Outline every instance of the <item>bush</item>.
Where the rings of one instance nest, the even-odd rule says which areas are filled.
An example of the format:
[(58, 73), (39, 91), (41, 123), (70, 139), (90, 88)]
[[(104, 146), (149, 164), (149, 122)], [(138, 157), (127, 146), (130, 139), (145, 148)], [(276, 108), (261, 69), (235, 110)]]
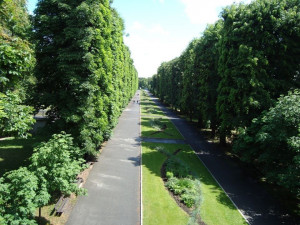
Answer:
[(39, 182), (46, 186), (49, 193), (52, 193), (57, 191), (64, 194), (69, 194), (73, 192), (77, 194), (83, 194), (84, 190), (77, 187), (76, 183), (74, 183), (78, 174), (84, 169), (83, 164), (82, 153), (79, 148), (74, 146), (73, 142), (73, 138), (68, 134), (63, 133), (59, 134), (54, 134), (51, 139), (47, 142), (41, 143), (40, 146), (36, 147), (32, 156), (30, 159), (31, 161), (30, 169), (34, 172), (39, 179)]
[(4, 175), (0, 180), (0, 222), (2, 216), (5, 223), (3, 224), (36, 224), (34, 217), (35, 210), (37, 206), (36, 201), (38, 197), (39, 190), (38, 185), (38, 180), (36, 176), (26, 168), (20, 168), (20, 169), (9, 172)]
[(171, 190), (175, 194), (180, 196), (180, 198), (184, 203), (187, 207), (191, 207), (195, 204), (197, 196), (197, 187), (194, 180), (187, 178), (181, 178), (179, 179), (175, 177), (171, 177), (166, 183), (166, 187)]
[(34, 109), (29, 106), (23, 105), (19, 95), (8, 91), (6, 94), (0, 93), (0, 135), (11, 135), (25, 138), (29, 135), (28, 131), (31, 130), (33, 125), (35, 121), (33, 117), (33, 113)]
[(290, 190), (294, 193), (300, 196), (300, 182), (299, 178), (300, 170), (300, 116), (300, 90), (296, 90), (285, 96), (281, 96), (278, 100), (275, 106), (267, 111), (263, 112), (261, 116), (253, 120), (251, 126), (247, 129), (243, 130), (234, 144), (234, 151), (239, 154), (242, 160), (255, 165), (267, 178), (268, 181), (273, 182)]
[(175, 157), (172, 157), (168, 159), (166, 163), (166, 174), (173, 174), (173, 176), (180, 178), (189, 177), (190, 175), (190, 171), (188, 167), (181, 162), (176, 159)]

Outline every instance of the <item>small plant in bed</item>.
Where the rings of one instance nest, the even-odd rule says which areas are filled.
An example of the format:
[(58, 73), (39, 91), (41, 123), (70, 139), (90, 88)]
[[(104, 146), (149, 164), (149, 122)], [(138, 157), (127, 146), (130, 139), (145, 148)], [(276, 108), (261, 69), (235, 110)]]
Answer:
[(184, 164), (184, 163), (180, 161), (174, 156), (171, 156), (166, 162), (166, 179), (167, 177), (166, 187), (176, 195), (178, 195), (180, 200), (189, 208), (192, 208), (195, 204), (200, 195), (199, 181), (194, 178), (188, 166)]

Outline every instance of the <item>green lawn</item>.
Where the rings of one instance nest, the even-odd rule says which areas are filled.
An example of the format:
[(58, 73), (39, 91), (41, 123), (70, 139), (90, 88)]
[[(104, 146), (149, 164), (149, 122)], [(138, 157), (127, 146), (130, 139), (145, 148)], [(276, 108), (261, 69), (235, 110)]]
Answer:
[[(163, 163), (166, 159), (166, 156), (154, 149), (161, 144), (142, 143), (142, 170), (143, 176), (142, 183), (143, 187), (142, 191), (143, 199), (143, 223), (146, 225), (162, 225), (166, 224), (179, 225), (183, 225), (187, 224), (189, 216), (179, 207), (175, 201), (169, 194), (169, 193), (164, 186), (160, 171)], [(167, 149), (171, 152), (174, 151), (179, 147), (175, 145), (168, 145), (171, 147)]]
[[(184, 139), (175, 126), (169, 119), (165, 118), (143, 118), (141, 119), (142, 131), (142, 137), (155, 138), (175, 139)], [(159, 131), (163, 126), (167, 126), (165, 130), (160, 132)]]
[[(156, 150), (157, 147), (161, 147), (166, 151), (173, 152), (179, 149), (183, 150), (176, 156), (188, 165), (196, 176), (200, 178), (201, 186), (201, 195), (202, 199), (200, 215), (202, 220), (208, 225), (240, 225), (247, 224), (246, 222), (230, 200), (198, 158), (192, 149), (188, 145), (143, 143), (142, 145), (143, 149), (142, 159), (143, 161), (143, 192), (144, 218), (145, 224), (173, 224), (173, 222), (169, 223), (164, 217), (168, 218), (171, 214), (165, 205), (170, 204), (171, 200), (163, 195), (168, 194), (165, 189), (162, 179), (160, 177), (160, 168), (166, 158), (167, 157)], [(178, 224), (186, 224), (181, 219)], [(153, 223), (147, 222), (152, 220), (151, 219), (156, 221)], [(152, 199), (159, 199), (159, 201), (155, 201)], [(178, 211), (176, 214), (181, 215)]]
[(30, 137), (27, 139), (9, 138), (3, 139), (5, 140), (0, 140), (0, 177), (6, 172), (16, 169), (17, 169), (21, 166), (26, 166), (28, 163), (27, 159), (32, 155), (35, 144), (40, 142), (44, 139), (40, 137)]
[(218, 224), (227, 225), (235, 225), (247, 224), (244, 219), (230, 200), (211, 175), (206, 168), (201, 162), (193, 151), (190, 147), (185, 149), (177, 155), (181, 160), (188, 164), (194, 173), (199, 177), (200, 177), (201, 185), (202, 198), (203, 200), (200, 213), (202, 219), (206, 224), (211, 225), (220, 225)]

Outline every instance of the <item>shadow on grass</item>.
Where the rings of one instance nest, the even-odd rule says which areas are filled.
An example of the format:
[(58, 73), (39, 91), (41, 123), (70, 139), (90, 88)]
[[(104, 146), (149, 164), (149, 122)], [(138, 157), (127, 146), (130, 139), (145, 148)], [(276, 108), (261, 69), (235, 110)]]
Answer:
[(178, 132), (176, 128), (169, 119), (165, 118), (143, 118), (141, 119), (142, 131), (142, 137), (158, 138), (173, 139), (183, 139), (182, 135)]
[(10, 138), (6, 139), (0, 141), (0, 178), (5, 173), (12, 170), (17, 169), (21, 166), (27, 166), (29, 162), (28, 163), (28, 158), (32, 155), (33, 151), (33, 148), (37, 146), (39, 142), (46, 140), (45, 138), (41, 137), (31, 137), (27, 139), (14, 138)]
[[(211, 193), (213, 193), (216, 197), (217, 202), (225, 206), (231, 210), (236, 210), (235, 206), (234, 206), (230, 200), (220, 187), (207, 170), (201, 163), (197, 157), (186, 145), (170, 144), (165, 144), (143, 143), (143, 146), (154, 151), (147, 151), (147, 153), (143, 153), (143, 165), (153, 174), (158, 177), (161, 177), (161, 173), (160, 171), (164, 161), (168, 158), (163, 154), (155, 149), (159, 146), (163, 147), (168, 146), (168, 150), (172, 153), (174, 151), (179, 148), (184, 149), (177, 156), (181, 160), (187, 165), (189, 166), (191, 170), (194, 177), (200, 179), (200, 182), (204, 184), (208, 187)], [(169, 149), (173, 149), (171, 151)], [(159, 167), (160, 169), (156, 169)]]
[(39, 216), (35, 217), (35, 219), (39, 225), (47, 225), (51, 224), (49, 220), (43, 217), (37, 217)]

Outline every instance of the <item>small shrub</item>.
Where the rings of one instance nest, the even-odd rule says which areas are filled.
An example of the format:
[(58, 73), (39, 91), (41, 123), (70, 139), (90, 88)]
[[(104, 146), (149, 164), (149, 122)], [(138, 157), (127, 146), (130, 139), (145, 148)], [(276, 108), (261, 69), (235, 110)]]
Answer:
[(184, 165), (173, 157), (169, 159), (168, 159), (166, 163), (166, 173), (171, 172), (175, 177), (182, 178), (189, 177), (190, 175), (190, 171), (188, 167)]
[(167, 173), (166, 171), (166, 175), (167, 179), (169, 179), (173, 177), (174, 177), (174, 176), (173, 172), (168, 171)]

